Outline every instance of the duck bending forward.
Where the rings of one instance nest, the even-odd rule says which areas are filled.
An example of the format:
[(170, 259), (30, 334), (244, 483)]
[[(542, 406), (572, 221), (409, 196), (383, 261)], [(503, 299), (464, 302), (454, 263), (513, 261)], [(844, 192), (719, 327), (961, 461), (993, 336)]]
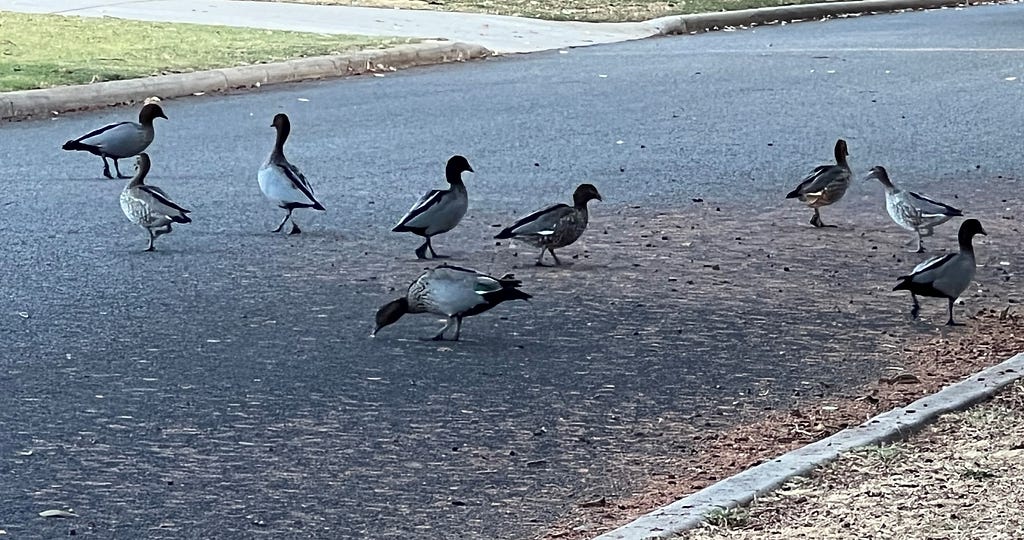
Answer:
[(459, 340), (463, 318), (483, 313), (505, 301), (518, 299), (527, 300), (532, 296), (518, 289), (522, 283), (510, 274), (496, 278), (471, 269), (448, 265), (443, 265), (425, 271), (409, 286), (406, 295), (382, 306), (376, 313), (376, 327), (371, 335), (375, 336), (381, 329), (397, 321), (406, 313), (430, 313), (447, 317), (447, 323), (432, 340), (441, 340), (445, 338), (445, 333), (455, 324), (454, 341)]

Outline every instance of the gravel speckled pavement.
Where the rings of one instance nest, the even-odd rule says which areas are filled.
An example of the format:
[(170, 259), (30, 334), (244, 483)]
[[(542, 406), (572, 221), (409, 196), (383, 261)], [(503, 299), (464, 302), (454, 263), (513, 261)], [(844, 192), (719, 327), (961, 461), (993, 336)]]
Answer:
[[(940, 334), (942, 303), (926, 302), (920, 323), (907, 322), (908, 298), (890, 291), (894, 278), (920, 259), (902, 251), (909, 237), (884, 215), (881, 186), (861, 181), (825, 216), (838, 230), (811, 230), (808, 210), (781, 197), (809, 168), (828, 159), (836, 136), (848, 138), (855, 171), (882, 163), (901, 184), (962, 205), (991, 232), (977, 247), (982, 268), (958, 315), (972, 325), (977, 311), (1019, 301), (1020, 219), (1007, 194), (1020, 192), (1019, 146), (995, 127), (1020, 114), (1023, 5), (1011, 5), (870, 17), (605, 46), (405, 71), (395, 74), (162, 102), (170, 120), (157, 126), (152, 181), (193, 210), (194, 222), (161, 239), (156, 253), (142, 253), (145, 233), (127, 223), (116, 204), (122, 183), (99, 179), (99, 159), (58, 152), (64, 139), (136, 112), (121, 108), (4, 125), (0, 285), (0, 526), (13, 537), (87, 536), (103, 539), (292, 536), (317, 537), (530, 538), (594, 495), (622, 496), (657, 459), (690, 452), (700, 438), (809, 396), (832, 396), (879, 378), (891, 353), (910, 338)], [(411, 258), (417, 239), (387, 231), (422, 191), (442, 185), (443, 161), (453, 153), (465, 154), (478, 172), (467, 180), (472, 206), (463, 225), (434, 244), (460, 263), (496, 273), (514, 271), (535, 300), (508, 304), (466, 322), (459, 345), (420, 342), (439, 327), (431, 317), (409, 317), (370, 340), (373, 313), (427, 265)], [(592, 230), (562, 257), (576, 264), (555, 270), (531, 267), (535, 254), (495, 244), (492, 235), (518, 215), (567, 198), (584, 180), (598, 186), (606, 201), (594, 206)], [(287, 156), (309, 176), (329, 211), (297, 216), (305, 232), (297, 239), (269, 234), (280, 214), (261, 199), (254, 173), (273, 143), (272, 116), (283, 111), (293, 118)], [(929, 242), (936, 251), (952, 246), (956, 226), (947, 226)], [(42, 519), (38, 511), (72, 507), (82, 518)]]

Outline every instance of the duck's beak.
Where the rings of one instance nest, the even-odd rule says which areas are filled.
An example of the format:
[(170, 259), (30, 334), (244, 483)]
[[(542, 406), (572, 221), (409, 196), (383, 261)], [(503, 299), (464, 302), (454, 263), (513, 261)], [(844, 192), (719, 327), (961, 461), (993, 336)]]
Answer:
[(475, 171), (471, 165), (469, 165), (467, 170), (470, 172), (476, 173), (475, 172)]

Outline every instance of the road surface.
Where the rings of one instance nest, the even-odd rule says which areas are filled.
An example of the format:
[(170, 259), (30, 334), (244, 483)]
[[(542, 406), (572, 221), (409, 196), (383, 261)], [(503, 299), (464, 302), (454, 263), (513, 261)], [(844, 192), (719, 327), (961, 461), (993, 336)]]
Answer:
[[(123, 219), (116, 199), (124, 182), (101, 180), (98, 158), (58, 151), (61, 143), (105, 122), (136, 116), (129, 108), (3, 125), (0, 269), (0, 527), (14, 538), (50, 538), (75, 533), (98, 538), (527, 538), (539, 534), (568, 507), (594, 495), (613, 498), (635, 488), (634, 479), (693, 447), (693, 435), (805, 397), (840, 394), (878, 375), (888, 355), (916, 336), (934, 335), (944, 306), (926, 302), (920, 324), (906, 322), (907, 298), (888, 292), (894, 278), (921, 258), (901, 251), (909, 237), (887, 221), (878, 184), (858, 181), (844, 201), (822, 214), (841, 228), (822, 232), (808, 228), (809, 209), (781, 198), (809, 168), (828, 160), (836, 137), (848, 139), (855, 171), (885, 164), (895, 180), (966, 208), (994, 233), (979, 245), (979, 283), (1013, 285), (1013, 271), (1021, 262), (1013, 198), (1021, 191), (1019, 123), (1024, 92), (1024, 5), (1005, 5), (857, 18), (645, 41), (413, 70), (400, 73), (163, 102), (169, 121), (158, 121), (151, 180), (194, 211), (195, 221), (158, 240), (157, 253), (142, 253), (146, 234)], [(456, 262), (500, 274), (513, 270), (535, 300), (508, 304), (466, 322), (461, 343), (422, 342), (440, 326), (431, 316), (411, 316), (369, 339), (374, 309), (397, 295), (427, 264), (412, 258), (418, 239), (388, 230), (422, 191), (442, 185), (443, 163), (454, 152), (466, 155), (478, 173), (467, 178), (472, 207), (461, 227), (434, 242)], [(561, 255), (575, 264), (565, 269), (534, 269), (533, 253), (495, 244), (496, 227), (545, 204), (568, 199), (576, 183), (593, 182), (605, 196), (584, 239)], [(297, 214), (306, 233), (297, 238), (270, 234), (280, 216), (259, 195), (254, 172), (273, 144), (272, 116), (283, 110), (293, 118), (287, 153), (310, 177), (328, 212)], [(986, 285), (971, 293), (969, 308), (1018, 296)], [(955, 225), (947, 225), (928, 244), (937, 251), (953, 244)], [(45, 520), (37, 512), (72, 507), (81, 518)]]

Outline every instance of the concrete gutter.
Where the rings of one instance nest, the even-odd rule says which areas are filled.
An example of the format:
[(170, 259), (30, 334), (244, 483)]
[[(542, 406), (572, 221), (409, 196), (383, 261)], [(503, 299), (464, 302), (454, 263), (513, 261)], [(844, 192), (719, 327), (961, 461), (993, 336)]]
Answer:
[(806, 475), (814, 469), (835, 459), (841, 454), (860, 447), (901, 440), (932, 422), (943, 414), (964, 409), (976, 403), (990, 398), (1002, 388), (1024, 376), (1024, 352), (908, 405), (879, 415), (856, 427), (843, 430), (825, 439), (808, 445), (721, 481), (692, 495), (660, 508), (620, 528), (602, 535), (593, 540), (643, 540), (673, 537), (684, 531), (698, 527), (710, 512), (717, 509), (727, 509), (748, 504), (756, 497), (771, 492), (793, 477)]
[(138, 102), (150, 97), (173, 98), (208, 92), (215, 92), (249, 88), (264, 85), (333, 77), (339, 77), (425, 65), (465, 61), (489, 56), (491, 52), (480, 46), (455, 42), (434, 42), (403, 45), (391, 48), (298, 59), (276, 63), (261, 64), (186, 73), (54, 88), (0, 93), (0, 120), (10, 120), (84, 109)]
[(739, 10), (734, 11), (663, 17), (646, 22), (656, 28), (659, 35), (666, 35), (701, 32), (736, 27), (827, 18), (844, 15), (882, 13), (907, 10), (931, 9), (961, 5), (968, 6), (968, 0), (856, 0)]

